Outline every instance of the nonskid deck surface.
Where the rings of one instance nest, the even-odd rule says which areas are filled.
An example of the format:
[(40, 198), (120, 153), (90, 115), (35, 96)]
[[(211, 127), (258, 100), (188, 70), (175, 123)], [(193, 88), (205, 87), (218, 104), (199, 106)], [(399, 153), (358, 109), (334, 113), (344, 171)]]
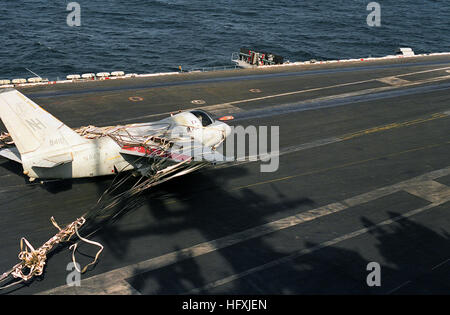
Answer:
[[(16, 294), (45, 293), (62, 294), (87, 293), (150, 294), (215, 293), (243, 294), (362, 293), (390, 294), (405, 293), (449, 293), (450, 218), (448, 214), (450, 193), (450, 56), (437, 56), (399, 60), (186, 74), (173, 76), (67, 84), (19, 89), (72, 128), (89, 125), (102, 126), (159, 120), (174, 111), (200, 107), (218, 115), (234, 115), (231, 125), (280, 126), (280, 153), (279, 170), (271, 173), (260, 173), (260, 162), (247, 162), (208, 169), (176, 179), (148, 192), (140, 206), (97, 234), (92, 238), (106, 246), (97, 267), (82, 275), (81, 287), (65, 288), (70, 252), (63, 249), (50, 257), (43, 279), (10, 293)], [(29, 185), (21, 174), (20, 165), (1, 159), (0, 164), (0, 230), (1, 242), (0, 269), (5, 270), (15, 264), (20, 237), (25, 236), (35, 245), (45, 242), (55, 231), (48, 219), (53, 215), (58, 222), (71, 222), (93, 204), (108, 186), (113, 177)], [(381, 287), (369, 287), (366, 281), (370, 261), (381, 265)], [(80, 249), (87, 254), (96, 254), (86, 245)], [(80, 257), (81, 263), (90, 262), (89, 257)]]

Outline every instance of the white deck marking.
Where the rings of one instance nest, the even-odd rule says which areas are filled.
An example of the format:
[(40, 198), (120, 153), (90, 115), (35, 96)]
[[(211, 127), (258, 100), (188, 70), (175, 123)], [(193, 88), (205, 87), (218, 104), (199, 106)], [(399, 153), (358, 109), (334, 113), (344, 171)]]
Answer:
[[(378, 78), (359, 81), (340, 84), (323, 87), (314, 88), (283, 93), (271, 95), (255, 98), (233, 101), (221, 104), (238, 104), (263, 100), (267, 99), (280, 97), (322, 90), (335, 88), (348, 86), (377, 81), (378, 81), (387, 77)], [(399, 86), (387, 86), (389, 87), (376, 88), (364, 90), (348, 93), (336, 95), (333, 97), (342, 96), (347, 96), (360, 95), (359, 93), (365, 94), (378, 92), (397, 88)], [(444, 80), (450, 77), (450, 76), (445, 76), (441, 77), (433, 78), (417, 81), (406, 81), (409, 83), (403, 86), (412, 86), (420, 84)], [(450, 67), (441, 68), (424, 71), (414, 72), (401, 75), (397, 75), (397, 77), (402, 76), (411, 75), (434, 71), (438, 71), (450, 68)]]
[[(349, 208), (407, 189), (412, 191), (421, 184), (450, 174), (450, 166), (442, 169), (430, 172), (396, 184), (384, 187), (346, 199), (340, 202), (333, 203), (311, 210), (301, 212), (295, 215), (261, 225), (214, 240), (202, 243), (157, 257), (85, 279), (81, 280), (81, 287), (77, 288), (77, 293), (83, 292), (85, 286), (90, 293), (97, 287), (99, 293), (104, 292), (105, 288), (114, 287), (119, 283), (122, 287), (124, 280), (143, 273), (161, 268), (191, 258), (207, 254), (245, 241), (259, 237), (313, 220), (331, 214), (337, 213)], [(437, 189), (445, 193), (434, 194), (437, 190), (436, 184), (427, 190), (433, 197), (425, 196), (427, 201), (431, 198), (438, 201), (427, 206), (410, 212), (402, 216), (396, 217), (399, 219), (422, 212), (450, 199), (445, 190)], [(357, 231), (318, 245), (316, 250), (359, 235), (368, 232), (371, 228)], [(75, 294), (72, 287), (62, 286), (42, 293), (45, 294)], [(294, 253), (294, 254), (280, 260), (280, 263), (306, 253), (303, 251)], [(245, 276), (249, 271), (240, 274), (225, 278), (227, 283), (238, 277)], [(124, 291), (114, 291), (118, 294), (122, 293), (127, 294), (131, 293), (129, 287), (124, 287)], [(395, 218), (379, 224), (388, 224), (395, 222)], [(249, 273), (266, 268), (261, 266)], [(280, 264), (272, 262), (267, 268), (274, 264)]]
[(394, 292), (399, 290), (401, 288), (411, 283), (411, 281), (407, 281), (405, 282), (393, 289), (387, 292), (388, 295), (394, 293)]
[[(391, 294), (403, 287), (413, 282), (412, 280), (409, 280), (405, 282), (391, 290), (387, 292), (387, 294)], [(450, 261), (450, 259), (448, 259), (440, 263), (432, 268), (431, 267), (431, 271), (433, 271), (439, 268), (444, 265), (448, 262)]]
[(238, 107), (228, 104), (220, 104), (218, 105), (213, 105), (201, 107), (198, 109), (202, 109), (212, 113), (212, 114), (227, 113), (236, 113), (242, 111), (242, 109)]
[(400, 79), (394, 76), (392, 77), (387, 77), (379, 79), (377, 80), (379, 81), (383, 83), (384, 83), (395, 86), (400, 86), (405, 85), (410, 83), (411, 82), (403, 79)]
[(366, 228), (361, 229), (341, 236), (329, 241), (327, 241), (312, 247), (299, 250), (285, 257), (271, 261), (265, 264), (252, 268), (240, 273), (232, 275), (216, 281), (207, 284), (201, 287), (190, 290), (183, 294), (197, 294), (231, 282), (261, 271), (289, 262), (300, 257), (317, 251), (326, 247), (333, 246), (340, 242), (354, 238), (376, 229), (382, 226), (385, 226), (396, 222), (402, 219), (407, 218), (438, 206), (444, 203), (444, 201), (438, 203), (434, 203), (421, 208), (410, 211), (406, 213), (384, 221)]
[(445, 70), (447, 71), (445, 72), (450, 72), (450, 70), (446, 70), (447, 69), (449, 69), (450, 67), (443, 67), (441, 68), (431, 69), (420, 71), (415, 72), (411, 73), (408, 73), (396, 75), (396, 77), (400, 77), (412, 75), (419, 74), (427, 73), (437, 71)]
[[(295, 91), (270, 95), (254, 98), (238, 100), (204, 107), (200, 107), (206, 110), (214, 106), (221, 107), (226, 111), (226, 106), (230, 106), (240, 104), (268, 99), (275, 98), (323, 90), (348, 86), (378, 81), (384, 78), (377, 78), (359, 81), (340, 84), (328, 86)], [(380, 92), (398, 88), (400, 85), (391, 85), (386, 87), (377, 88), (362, 90), (354, 92), (335, 95), (323, 98), (318, 98), (313, 100), (323, 100), (339, 98)], [(449, 79), (450, 76), (442, 76), (444, 77), (439, 77), (416, 81), (407, 81), (410, 82), (401, 86), (411, 86), (434, 82)], [(114, 121), (109, 123), (131, 121), (139, 119), (156, 117), (170, 114), (172, 112), (165, 112), (161, 113), (153, 114)], [(450, 67), (443, 67), (445, 68), (440, 68), (422, 71), (407, 73), (394, 76), (398, 78), (398, 77), (442, 70), (450, 69)], [(185, 111), (193, 110), (198, 108), (182, 109)], [(241, 110), (240, 107), (233, 107)]]
[[(131, 286), (126, 280), (120, 280), (109, 286), (105, 287), (95, 286), (91, 287), (84, 285), (84, 283), (82, 287), (69, 287), (71, 288), (70, 292), (66, 292), (67, 294), (76, 295), (142, 295), (138, 291)], [(55, 294), (61, 294), (61, 292), (49, 292), (48, 295)]]
[(439, 268), (449, 262), (450, 262), (450, 259), (448, 259), (444, 261), (433, 267), (431, 270), (435, 270)]
[[(390, 123), (390, 124), (374, 127), (372, 128), (338, 136), (334, 136), (316, 140), (298, 145), (281, 148), (276, 154), (279, 156), (298, 152), (304, 150), (311, 149), (352, 139), (359, 137), (393, 129), (415, 125), (444, 118), (450, 117), (450, 111), (443, 112), (435, 113), (434, 114), (420, 118), (408, 121)], [(267, 154), (247, 156), (243, 157), (243, 161), (236, 161), (215, 166), (216, 169), (221, 168), (225, 168), (256, 162), (250, 158), (255, 158), (258, 160), (266, 160), (271, 157), (272, 154), (266, 153)]]
[[(210, 112), (214, 114), (221, 113), (236, 113), (242, 111), (242, 109), (238, 107), (228, 103), (224, 103), (222, 104), (218, 104), (206, 106), (183, 109), (179, 109), (182, 111), (189, 111), (197, 109), (202, 109)], [(169, 115), (175, 111), (171, 111), (173, 112), (166, 112), (136, 117), (118, 120), (116, 121), (112, 121), (109, 123), (134, 121), (138, 119), (150, 118)]]
[(192, 100), (191, 103), (197, 105), (201, 105), (206, 103), (207, 102), (201, 99), (197, 99), (199, 100)]
[(419, 197), (433, 203), (439, 202), (442, 200), (450, 200), (450, 187), (439, 183), (435, 181), (429, 180), (431, 181), (418, 182), (410, 185), (403, 190), (407, 191), (409, 193)]

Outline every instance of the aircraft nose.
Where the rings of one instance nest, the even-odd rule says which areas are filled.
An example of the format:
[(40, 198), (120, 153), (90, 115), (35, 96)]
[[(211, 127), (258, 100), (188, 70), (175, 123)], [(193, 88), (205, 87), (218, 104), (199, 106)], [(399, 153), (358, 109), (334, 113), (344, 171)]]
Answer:
[(226, 124), (223, 125), (225, 125), (224, 129), (225, 127), (225, 134), (227, 138), (230, 134), (231, 134), (232, 130), (230, 126)]
[(221, 127), (225, 134), (225, 137), (227, 137), (231, 134), (232, 130), (230, 126), (225, 123), (221, 122)]

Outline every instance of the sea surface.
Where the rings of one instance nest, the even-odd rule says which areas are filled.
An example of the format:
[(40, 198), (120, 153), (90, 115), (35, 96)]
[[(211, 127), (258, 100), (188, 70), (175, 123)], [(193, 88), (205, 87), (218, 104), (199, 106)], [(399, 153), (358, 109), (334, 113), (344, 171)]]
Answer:
[(0, 0), (0, 79), (25, 78), (33, 76), (27, 69), (49, 79), (65, 78), (67, 74), (122, 70), (129, 73), (148, 73), (176, 71), (180, 65), (185, 70), (201, 67), (230, 65), (231, 53), (243, 46), (278, 54), (293, 62), (314, 59), (337, 59), (392, 55), (398, 47), (412, 47), (416, 53), (450, 52), (450, 0), (386, 0), (378, 1), (381, 7), (381, 27), (368, 27), (366, 20), (369, 13), (367, 6), (370, 1), (356, 0), (275, 1), (261, 0), (139, 0), (77, 0), (80, 7), (81, 26), (70, 27), (67, 23), (67, 5), (73, 1), (53, 0)]

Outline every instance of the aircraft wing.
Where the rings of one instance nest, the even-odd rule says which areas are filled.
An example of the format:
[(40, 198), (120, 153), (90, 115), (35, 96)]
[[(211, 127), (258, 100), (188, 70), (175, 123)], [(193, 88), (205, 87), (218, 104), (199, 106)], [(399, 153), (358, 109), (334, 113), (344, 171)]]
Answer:
[[(226, 162), (230, 162), (223, 155), (218, 152), (212, 150), (208, 147), (201, 147), (194, 149), (187, 153), (180, 150), (170, 150), (164, 151), (157, 148), (150, 148), (142, 146), (123, 146), (120, 152), (129, 163), (134, 165), (135, 169), (145, 176), (151, 169), (152, 160), (156, 162), (160, 158), (164, 159), (173, 164), (182, 162), (191, 163), (207, 162), (213, 165)], [(147, 157), (151, 158), (150, 161), (147, 159), (142, 159), (142, 157)]]
[(43, 158), (33, 162), (33, 166), (38, 167), (47, 168), (51, 168), (64, 164), (70, 163), (73, 161), (73, 157), (71, 153), (69, 152), (65, 152), (65, 153), (47, 156)]
[(164, 151), (160, 149), (156, 148), (150, 148), (143, 146), (123, 146), (120, 151), (121, 154), (144, 157), (144, 156), (156, 158), (158, 157), (163, 158), (167, 158), (175, 162), (180, 162), (192, 159), (192, 156), (171, 151)]

